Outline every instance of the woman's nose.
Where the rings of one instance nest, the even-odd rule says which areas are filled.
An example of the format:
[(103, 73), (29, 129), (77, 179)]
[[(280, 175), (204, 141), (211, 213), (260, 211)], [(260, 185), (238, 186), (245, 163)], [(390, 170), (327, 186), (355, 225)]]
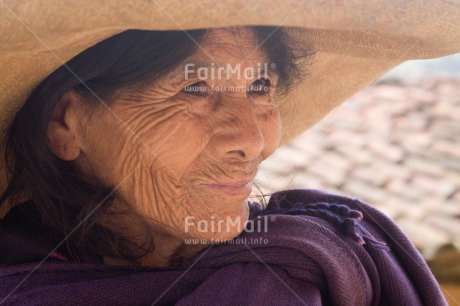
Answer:
[(214, 127), (214, 134), (211, 140), (211, 148), (218, 157), (225, 160), (242, 161), (249, 161), (258, 158), (261, 154), (265, 147), (265, 142), (263, 130), (263, 126), (259, 121), (260, 107), (248, 98), (239, 97), (241, 98), (228, 98), (221, 101), (221, 109), (216, 114), (216, 121)]

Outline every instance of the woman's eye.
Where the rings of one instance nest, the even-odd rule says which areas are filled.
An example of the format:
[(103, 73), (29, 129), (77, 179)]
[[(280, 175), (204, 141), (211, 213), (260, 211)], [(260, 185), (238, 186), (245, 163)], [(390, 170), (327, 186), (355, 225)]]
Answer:
[(201, 97), (210, 95), (210, 89), (208, 85), (205, 82), (201, 81), (200, 81), (187, 86), (182, 89), (182, 92), (195, 96)]
[(272, 85), (270, 80), (266, 78), (260, 78), (251, 84), (250, 89), (250, 93), (253, 93), (259, 95), (267, 95), (271, 93), (271, 89)]

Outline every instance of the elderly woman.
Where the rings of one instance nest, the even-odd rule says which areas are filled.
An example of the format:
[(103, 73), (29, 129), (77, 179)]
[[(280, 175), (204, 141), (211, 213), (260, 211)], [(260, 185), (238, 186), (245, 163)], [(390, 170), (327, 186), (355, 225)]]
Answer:
[[(330, 95), (314, 68), (316, 64), (331, 75), (328, 86), (350, 65), (368, 63), (369, 53), (358, 60), (345, 56), (338, 62), (321, 53), (321, 47), (330, 46), (329, 40), (317, 41), (327, 32), (263, 26), (233, 26), (184, 31), (120, 30), (77, 36), (61, 45), (61, 51), (69, 60), (46, 76), (43, 71), (47, 64), (38, 60), (23, 65), (22, 76), (27, 79), (26, 68), (41, 71), (31, 78), (37, 81), (23, 102), (16, 98), (18, 109), (9, 123), (5, 138), (7, 185), (1, 197), (3, 217), (0, 223), (0, 304), (171, 304), (192, 305), (214, 303), (224, 304), (391, 305), (443, 305), (445, 301), (436, 282), (417, 251), (395, 224), (375, 209), (357, 200), (312, 190), (287, 190), (273, 194), (267, 206), (248, 201), (259, 164), (276, 150), (279, 145), (319, 118), (359, 87), (401, 60), (390, 55), (402, 47), (379, 51), (383, 56), (370, 67), (361, 67), (362, 76)], [(316, 98), (306, 111), (305, 97), (317, 90)], [(309, 112), (313, 115), (300, 124), (292, 123)], [(118, 14), (114, 5), (104, 8), (104, 12)], [(146, 14), (137, 3), (138, 20)], [(148, 28), (152, 30), (164, 29), (153, 22)], [(353, 38), (370, 39), (369, 33), (357, 36)], [(91, 7), (84, 1), (82, 13)], [(238, 24), (230, 19), (220, 24)], [(124, 29), (146, 27), (134, 24)], [(340, 37), (331, 31), (329, 38)], [(320, 100), (330, 96), (330, 102)]]

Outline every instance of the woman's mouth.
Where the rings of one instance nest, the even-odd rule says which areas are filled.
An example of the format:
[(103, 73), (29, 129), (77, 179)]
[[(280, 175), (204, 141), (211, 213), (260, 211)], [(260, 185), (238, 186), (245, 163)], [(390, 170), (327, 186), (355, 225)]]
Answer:
[(237, 182), (222, 184), (208, 184), (200, 185), (206, 188), (218, 191), (229, 195), (242, 196), (242, 195), (246, 196), (246, 197), (250, 195), (252, 189), (252, 185), (253, 185), (252, 181), (245, 181), (241, 182)]

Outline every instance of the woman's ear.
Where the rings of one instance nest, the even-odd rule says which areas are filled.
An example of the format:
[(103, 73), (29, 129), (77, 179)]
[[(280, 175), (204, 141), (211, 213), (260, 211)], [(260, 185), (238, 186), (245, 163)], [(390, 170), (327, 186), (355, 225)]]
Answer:
[(72, 91), (68, 91), (62, 95), (53, 112), (48, 125), (47, 133), (50, 149), (56, 156), (63, 160), (69, 161), (74, 160), (80, 155), (81, 149), (81, 144), (78, 135), (79, 120), (78, 115), (80, 113), (77, 109), (81, 102), (81, 98)]

